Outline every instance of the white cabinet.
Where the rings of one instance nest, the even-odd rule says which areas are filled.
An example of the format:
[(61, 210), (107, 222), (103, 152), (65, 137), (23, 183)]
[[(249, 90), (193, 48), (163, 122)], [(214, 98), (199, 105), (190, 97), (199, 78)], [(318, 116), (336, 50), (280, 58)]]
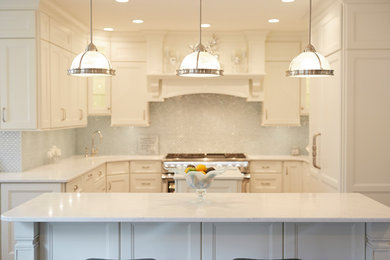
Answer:
[(129, 182), (130, 184), (129, 174), (120, 174), (118, 175), (108, 175), (107, 178), (107, 192), (128, 192), (130, 191)]
[(107, 77), (93, 77), (88, 79), (88, 115), (111, 115), (111, 78)]
[(284, 258), (294, 258), (316, 260), (344, 259), (365, 260), (365, 223), (284, 223)]
[(283, 259), (283, 223), (202, 223), (202, 259), (224, 260), (238, 258), (269, 259)]
[(314, 78), (310, 79), (310, 114), (309, 127), (311, 151), (310, 152), (312, 162), (313, 160), (313, 142), (317, 141), (316, 152), (316, 165), (322, 169), (315, 169), (313, 163), (311, 169), (314, 175), (316, 175), (319, 182), (318, 186), (327, 186), (329, 190), (335, 191), (339, 191), (341, 187), (340, 181), (341, 177), (341, 165), (342, 155), (341, 151), (342, 143), (341, 137), (342, 121), (341, 115), (342, 107), (342, 79), (341, 72), (342, 68), (341, 63), (341, 53), (337, 52), (327, 57), (331, 66), (335, 71), (335, 76), (328, 78)]
[(131, 161), (130, 164), (130, 192), (162, 192), (161, 166), (161, 161)]
[(303, 171), (302, 162), (284, 162), (283, 173), (283, 192), (289, 192), (300, 193), (304, 190), (302, 189), (303, 183), (302, 177), (303, 175)]
[(66, 182), (65, 191), (68, 192), (76, 192), (80, 193), (83, 192), (105, 192), (106, 190), (106, 166), (105, 164), (103, 165), (98, 167), (86, 173), (67, 183)]
[(51, 100), (51, 127), (54, 128), (59, 127), (82, 126), (87, 124), (86, 118), (87, 120), (86, 104), (87, 96), (86, 79), (67, 75), (67, 70), (70, 66), (75, 55), (66, 50), (51, 44), (50, 47), (50, 64)]
[(277, 192), (282, 192), (282, 161), (250, 161), (250, 173), (251, 177), (249, 187), (250, 185), (250, 193), (263, 192), (268, 192), (272, 193)]
[(0, 96), (1, 118), (0, 127), (3, 129), (34, 129), (37, 127), (36, 108), (36, 49), (35, 39), (0, 39)]
[[(18, 206), (23, 203), (26, 202), (43, 193), (50, 192), (61, 192), (63, 189), (62, 184), (56, 183), (20, 183), (16, 184), (14, 183), (10, 184), (3, 183), (1, 186), (1, 213), (3, 213)], [(15, 259), (14, 252), (14, 232), (13, 223), (9, 222), (1, 222), (1, 249), (2, 253), (1, 258), (3, 260), (11, 260)]]
[(130, 176), (130, 191), (133, 192), (142, 192), (151, 193), (162, 192), (161, 173), (156, 173), (152, 174), (148, 173), (131, 173)]
[(129, 162), (125, 161), (126, 162), (117, 162), (107, 163), (107, 192), (129, 192), (130, 190), (130, 179), (129, 166)]
[(294, 126), (300, 126), (300, 79), (285, 77), (285, 72), (289, 66), (289, 62), (281, 61), (266, 61), (266, 75), (264, 78), (264, 99), (262, 113), (262, 125), (267, 126), (287, 125)]
[(112, 96), (112, 103), (111, 126), (149, 126), (149, 117), (147, 97), (146, 89), (147, 85), (146, 72), (146, 64), (143, 62), (116, 62), (112, 64), (116, 71), (116, 76), (112, 78), (112, 88), (111, 92)]

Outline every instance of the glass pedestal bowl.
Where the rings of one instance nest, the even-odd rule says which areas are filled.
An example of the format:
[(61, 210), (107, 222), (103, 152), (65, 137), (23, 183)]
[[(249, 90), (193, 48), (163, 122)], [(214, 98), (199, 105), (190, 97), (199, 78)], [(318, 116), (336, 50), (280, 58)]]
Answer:
[(223, 173), (225, 169), (218, 169), (220, 170), (215, 170), (209, 171), (206, 175), (202, 172), (198, 171), (190, 171), (184, 175), (187, 183), (191, 188), (195, 189), (199, 199), (204, 201), (207, 188), (209, 187), (216, 176)]

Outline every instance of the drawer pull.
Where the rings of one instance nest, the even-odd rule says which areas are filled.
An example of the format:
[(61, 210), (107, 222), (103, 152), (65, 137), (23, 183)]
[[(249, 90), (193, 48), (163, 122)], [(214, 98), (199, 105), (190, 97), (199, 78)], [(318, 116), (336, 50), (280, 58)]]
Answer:
[(2, 109), (2, 122), (5, 123), (6, 122), (5, 115), (6, 108), (4, 106)]
[(149, 169), (151, 167), (149, 166), (142, 166), (143, 169)]
[(80, 121), (83, 120), (84, 116), (84, 115), (83, 111), (84, 113), (83, 109), (79, 109), (80, 113), (79, 121), (80, 119)]
[(108, 185), (108, 190), (110, 191), (112, 187), (111, 182), (109, 182)]
[(74, 185), (73, 187), (73, 191), (77, 191), (79, 187), (77, 186), (79, 185)]
[(262, 166), (263, 169), (269, 169), (271, 167), (269, 166)]
[(262, 186), (270, 186), (272, 184), (270, 183), (261, 183)]
[(141, 184), (141, 185), (145, 186), (149, 186), (152, 184), (149, 182), (144, 182), (142, 183)]

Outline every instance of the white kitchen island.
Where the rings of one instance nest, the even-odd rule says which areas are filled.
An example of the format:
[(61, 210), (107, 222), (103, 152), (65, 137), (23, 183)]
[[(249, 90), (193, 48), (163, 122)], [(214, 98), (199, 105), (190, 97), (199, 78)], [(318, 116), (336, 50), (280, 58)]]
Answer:
[(119, 259), (150, 257), (160, 260), (228, 260), (237, 257), (249, 257), (263, 259), (299, 258), (305, 260), (386, 260), (390, 259), (390, 208), (359, 194), (237, 194), (207, 194), (206, 201), (202, 202), (196, 200), (196, 195), (183, 193), (179, 194), (91, 193), (46, 193), (3, 214), (1, 220), (15, 222), (15, 259), (20, 260), (80, 260), (92, 257)]

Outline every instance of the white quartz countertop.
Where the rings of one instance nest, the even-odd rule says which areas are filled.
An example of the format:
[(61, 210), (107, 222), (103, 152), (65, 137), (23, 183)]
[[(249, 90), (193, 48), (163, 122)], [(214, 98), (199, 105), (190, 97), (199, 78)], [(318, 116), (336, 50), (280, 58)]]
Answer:
[(22, 172), (12, 173), (0, 173), (0, 182), (43, 182), (64, 183), (68, 182), (93, 169), (108, 162), (139, 160), (162, 160), (164, 155), (143, 155), (136, 156), (103, 156), (89, 157), (75, 156), (59, 161), (58, 163), (45, 165)]
[(196, 199), (196, 194), (190, 193), (153, 193), (45, 193), (5, 213), (1, 217), (2, 221), (23, 222), (390, 222), (390, 208), (363, 195), (355, 193), (269, 193), (254, 194), (242, 193), (211, 193), (206, 195), (206, 200), (202, 202)]
[[(45, 165), (22, 172), (10, 173), (0, 173), (0, 183), (8, 183), (21, 182), (30, 183), (39, 182), (62, 183), (66, 183), (95, 168), (107, 162), (140, 160), (163, 160), (164, 155), (114, 155), (112, 156), (101, 156), (85, 158), (81, 156), (75, 156), (61, 160), (58, 163)], [(308, 156), (301, 156), (277, 155), (273, 156), (269, 155), (264, 156), (260, 155), (248, 155), (248, 160), (274, 160), (289, 161), (293, 160), (302, 161), (307, 161)]]

